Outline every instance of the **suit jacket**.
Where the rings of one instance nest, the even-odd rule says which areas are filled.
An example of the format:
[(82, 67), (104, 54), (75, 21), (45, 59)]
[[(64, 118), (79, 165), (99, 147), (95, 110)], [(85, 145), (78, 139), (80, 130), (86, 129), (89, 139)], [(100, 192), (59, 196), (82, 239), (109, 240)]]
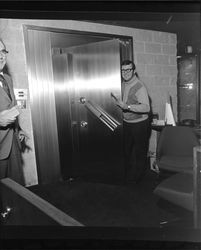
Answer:
[[(0, 127), (0, 160), (2, 160), (8, 157), (11, 150), (15, 125), (16, 124), (12, 124), (5, 127)], [(10, 76), (6, 74), (4, 74), (4, 77), (8, 84), (8, 85), (12, 99), (11, 101), (7, 94), (3, 89), (0, 85), (0, 112), (6, 109), (9, 109), (16, 105), (16, 100), (14, 94), (13, 85), (12, 80)]]

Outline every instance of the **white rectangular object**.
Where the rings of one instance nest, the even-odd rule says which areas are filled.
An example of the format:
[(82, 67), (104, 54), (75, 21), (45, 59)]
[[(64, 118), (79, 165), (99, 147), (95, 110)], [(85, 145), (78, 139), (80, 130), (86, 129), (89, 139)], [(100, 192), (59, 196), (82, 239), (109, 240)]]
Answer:
[(173, 114), (172, 109), (170, 103), (166, 103), (165, 112), (165, 122), (166, 124), (176, 126), (176, 125)]

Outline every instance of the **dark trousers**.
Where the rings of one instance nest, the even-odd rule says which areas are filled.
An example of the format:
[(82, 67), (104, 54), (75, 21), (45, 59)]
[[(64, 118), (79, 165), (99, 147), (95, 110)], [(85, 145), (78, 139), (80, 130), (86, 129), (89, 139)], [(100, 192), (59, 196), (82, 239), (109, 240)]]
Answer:
[(18, 142), (15, 134), (14, 133), (12, 147), (11, 146), (11, 151), (8, 158), (1, 160), (0, 161), (0, 179), (7, 178), (7, 177), (12, 179), (18, 183), (22, 185), (25, 185), (23, 172), (22, 165), (22, 158)]
[(124, 137), (124, 147), (125, 169), (125, 181), (131, 182), (134, 181), (138, 181), (142, 178), (145, 173), (147, 164), (147, 156), (149, 145), (150, 128), (150, 124), (149, 119), (136, 123), (129, 123), (125, 122), (123, 123)]

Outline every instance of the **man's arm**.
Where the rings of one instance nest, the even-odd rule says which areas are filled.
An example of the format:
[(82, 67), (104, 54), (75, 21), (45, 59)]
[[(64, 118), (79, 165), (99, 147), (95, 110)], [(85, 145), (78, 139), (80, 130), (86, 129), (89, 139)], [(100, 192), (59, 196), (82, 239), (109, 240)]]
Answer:
[(10, 124), (14, 123), (16, 119), (16, 116), (10, 113), (9, 114), (9, 110), (5, 110), (1, 112), (0, 113), (0, 125), (1, 127), (5, 127), (9, 125)]

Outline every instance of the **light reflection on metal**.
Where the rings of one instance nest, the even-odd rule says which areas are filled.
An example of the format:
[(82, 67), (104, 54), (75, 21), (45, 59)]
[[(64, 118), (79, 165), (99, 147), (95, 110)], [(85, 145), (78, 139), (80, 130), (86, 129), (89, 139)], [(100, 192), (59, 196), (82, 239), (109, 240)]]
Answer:
[(72, 82), (68, 84), (60, 84), (60, 82), (55, 81), (54, 83), (54, 87), (55, 91), (59, 92), (60, 93), (61, 93), (65, 92), (73, 88), (74, 85), (73, 82)]
[(192, 83), (188, 83), (187, 85), (189, 89), (193, 89), (193, 85), (195, 84)]
[(86, 101), (86, 100), (84, 97), (80, 97), (80, 103), (84, 104)]
[(82, 78), (76, 77), (76, 79), (69, 84), (68, 83), (68, 88), (72, 88), (74, 86), (76, 91), (81, 90), (86, 90), (92, 92), (95, 90), (106, 90), (110, 88), (116, 90), (120, 89), (116, 83), (116, 74), (113, 75), (109, 76), (110, 75), (103, 77), (102, 75), (101, 78), (84, 79)]
[(86, 121), (81, 121), (80, 126), (84, 128), (86, 128), (88, 124)]
[(194, 87), (194, 83), (187, 83), (179, 86), (181, 87), (179, 88), (182, 88), (192, 90)]
[(12, 208), (8, 206), (6, 206), (5, 211), (4, 211), (0, 213), (1, 217), (1, 218), (6, 219), (7, 219), (10, 214), (11, 214)]

